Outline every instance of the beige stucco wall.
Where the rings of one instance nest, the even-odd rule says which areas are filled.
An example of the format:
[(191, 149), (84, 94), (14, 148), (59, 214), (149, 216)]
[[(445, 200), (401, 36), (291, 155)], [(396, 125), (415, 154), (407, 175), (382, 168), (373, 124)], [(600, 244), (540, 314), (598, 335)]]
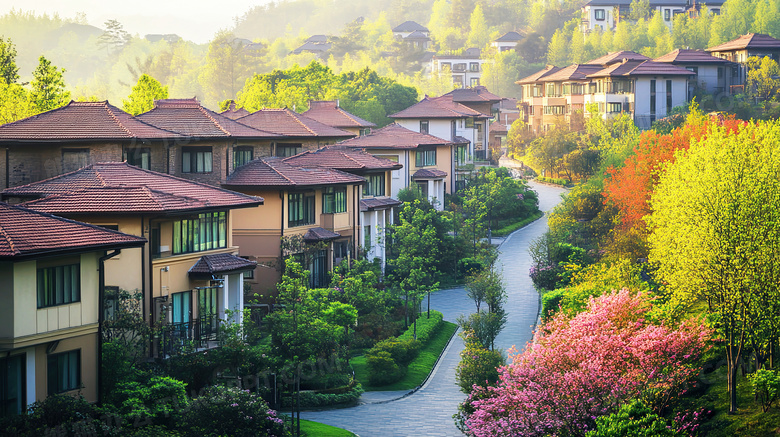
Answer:
[[(66, 392), (74, 395), (82, 394), (88, 402), (97, 402), (97, 369), (98, 365), (97, 354), (97, 332), (95, 327), (94, 332), (66, 339), (62, 339), (52, 353), (56, 354), (80, 349), (81, 363), (81, 375), (82, 389)], [(47, 353), (48, 343), (35, 347), (35, 400), (43, 400), (48, 396), (47, 389), (48, 384), (47, 371)], [(28, 403), (30, 400), (30, 394), (28, 394)]]

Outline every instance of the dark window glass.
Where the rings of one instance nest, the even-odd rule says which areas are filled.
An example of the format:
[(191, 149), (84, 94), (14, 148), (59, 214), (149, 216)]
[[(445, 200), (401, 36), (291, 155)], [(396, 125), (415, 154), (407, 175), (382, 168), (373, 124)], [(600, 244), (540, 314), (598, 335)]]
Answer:
[(672, 81), (667, 79), (666, 84), (666, 113), (668, 114), (671, 112), (672, 108)]
[(436, 148), (432, 149), (418, 149), (415, 154), (415, 163), (416, 167), (432, 166), (436, 166)]
[(2, 405), (2, 410), (0, 410), (0, 417), (20, 414), (25, 411), (26, 405), (25, 393), (26, 389), (25, 367), (26, 355), (22, 354), (0, 359), (0, 405)]
[(301, 152), (302, 148), (302, 144), (278, 144), (276, 148), (276, 157), (288, 157), (293, 156)]
[(77, 389), (81, 387), (80, 349), (61, 353), (49, 355), (47, 358), (47, 372), (48, 394), (51, 395)]
[(40, 268), (37, 271), (37, 307), (42, 308), (73, 303), (80, 301), (80, 265), (78, 263), (68, 265)]
[(346, 187), (328, 187), (323, 190), (323, 213), (342, 213), (347, 211), (347, 202)]
[(429, 121), (427, 120), (421, 120), (420, 123), (420, 132), (423, 133), (428, 134), (429, 132)]
[(244, 146), (239, 146), (233, 148), (233, 167), (234, 169), (246, 163), (251, 161), (253, 158), (253, 151), (252, 147)]
[(605, 18), (605, 10), (603, 9), (595, 9), (594, 14), (596, 20), (603, 21)]
[(173, 223), (173, 254), (179, 254), (203, 251), (227, 247), (227, 215), (225, 211), (218, 212), (199, 214), (197, 218), (179, 220)]
[(182, 173), (208, 173), (212, 172), (212, 151), (210, 147), (184, 147), (182, 150)]
[(299, 193), (290, 193), (288, 196), (288, 227), (292, 227), (313, 224), (315, 223), (315, 198), (313, 194)]
[(150, 170), (152, 168), (150, 166), (151, 152), (150, 148), (134, 148), (130, 149), (124, 149), (124, 159), (128, 164), (144, 169)]
[(63, 173), (75, 171), (81, 169), (89, 164), (89, 149), (62, 149), (62, 163)]
[(367, 183), (364, 187), (363, 194), (366, 196), (385, 196), (385, 173), (377, 174), (366, 175)]

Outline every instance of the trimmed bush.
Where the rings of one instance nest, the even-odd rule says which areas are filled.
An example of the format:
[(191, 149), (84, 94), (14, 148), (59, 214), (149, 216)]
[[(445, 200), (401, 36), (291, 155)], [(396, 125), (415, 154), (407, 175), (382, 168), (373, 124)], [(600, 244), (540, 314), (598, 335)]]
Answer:
[(380, 350), (375, 352), (373, 350), (366, 353), (366, 361), (369, 371), (369, 383), (373, 386), (379, 386), (388, 384), (401, 378), (405, 375), (407, 367), (398, 365), (389, 352)]
[[(432, 310), (430, 313), (431, 317), (428, 319), (425, 312), (422, 313), (417, 320), (417, 340), (424, 345), (435, 333), (441, 324), (444, 316), (438, 311)], [(413, 339), (414, 329), (410, 324), (408, 329), (397, 338), (399, 339)]]
[(554, 315), (559, 309), (561, 302), (565, 295), (565, 290), (561, 289), (545, 292), (541, 298), (542, 302), (542, 307), (541, 318), (542, 322), (544, 322)]
[(547, 183), (551, 184), (560, 185), (565, 187), (571, 185), (571, 182), (565, 179), (561, 178), (552, 178), (539, 176), (535, 179), (539, 182)]
[[(301, 391), (300, 396), (300, 406), (303, 408), (314, 408), (332, 406), (336, 405), (341, 406), (347, 406), (356, 404), (364, 391), (359, 383), (350, 387), (346, 387), (344, 392), (338, 393), (326, 393), (314, 391)], [(288, 408), (292, 400), (288, 397), (283, 397), (283, 405)]]
[(274, 410), (269, 409), (268, 404), (257, 395), (240, 389), (215, 386), (204, 389), (204, 394), (192, 400), (189, 407), (182, 414), (177, 417), (177, 429), (187, 436), (248, 436), (285, 435), (282, 418), (278, 418)]

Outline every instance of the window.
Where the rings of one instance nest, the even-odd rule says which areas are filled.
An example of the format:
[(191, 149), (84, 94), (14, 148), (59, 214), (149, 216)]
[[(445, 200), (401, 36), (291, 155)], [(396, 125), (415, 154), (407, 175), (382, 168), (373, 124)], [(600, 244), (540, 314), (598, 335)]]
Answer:
[(302, 193), (290, 193), (288, 196), (288, 227), (292, 227), (312, 224), (315, 223), (314, 212), (315, 214), (315, 200), (314, 195)]
[(465, 128), (469, 129), (473, 129), (474, 125), (474, 119), (472, 118), (466, 118), (465, 121)]
[(723, 67), (718, 67), (717, 71), (718, 79), (724, 78), (723, 77), (724, 75), (724, 71)]
[(89, 165), (89, 149), (62, 149), (62, 161), (63, 173), (75, 171)]
[(452, 137), (449, 139), (454, 141), (456, 136), (457, 136), (457, 123), (454, 119), (451, 123), (451, 136)]
[(454, 66), (454, 71), (466, 71), (467, 65), (466, 63), (456, 63)]
[(672, 109), (672, 81), (667, 79), (666, 84), (666, 114), (670, 113)]
[(698, 67), (696, 66), (690, 66), (688, 67), (684, 67), (688, 70), (696, 74), (698, 74)]
[(422, 197), (427, 199), (428, 197), (428, 181), (418, 181), (417, 183), (417, 187)]
[(114, 321), (118, 319), (120, 313), (119, 292), (119, 286), (105, 286), (105, 292), (103, 308), (104, 320), (109, 321)]
[(234, 169), (249, 162), (253, 160), (253, 148), (249, 146), (238, 146), (233, 148), (233, 167)]
[(464, 164), (466, 162), (467, 154), (467, 146), (463, 145), (457, 145), (455, 151), (455, 159), (456, 163), (460, 164)]
[(384, 172), (379, 174), (372, 174), (366, 175), (367, 183), (364, 187), (363, 192), (364, 196), (385, 196), (385, 176)]
[(365, 136), (370, 134), (371, 132), (371, 128), (361, 128), (359, 131), (359, 136)]
[(179, 254), (203, 251), (227, 247), (227, 215), (225, 211), (218, 212), (199, 214), (197, 218), (179, 220), (173, 223), (173, 254)]
[(277, 144), (276, 151), (276, 157), (288, 157), (296, 155), (301, 152), (302, 148), (302, 144)]
[(25, 375), (25, 354), (21, 354), (0, 359), (0, 405), (2, 405), (2, 410), (0, 410), (0, 417), (21, 414), (25, 411), (26, 406), (25, 391), (26, 380)]
[(209, 287), (207, 288), (198, 289), (199, 307), (199, 312), (198, 317), (200, 321), (200, 334), (207, 337), (216, 333), (218, 322), (217, 317), (218, 313), (217, 306), (218, 287)]
[(182, 147), (182, 173), (208, 173), (212, 172), (212, 152), (211, 147)]
[(415, 154), (415, 163), (416, 167), (432, 166), (436, 166), (436, 149), (435, 148), (431, 149), (418, 149)]
[(74, 264), (41, 268), (37, 269), (37, 307), (42, 308), (73, 303), (80, 301), (80, 264)]
[(371, 233), (371, 227), (370, 225), (366, 225), (365, 227), (364, 225), (364, 244), (363, 249), (368, 250), (372, 247), (372, 243), (371, 245), (373, 239)]
[(175, 293), (171, 295), (171, 322), (175, 325), (183, 325), (189, 323), (191, 319), (191, 292), (187, 292)]
[(151, 152), (150, 148), (134, 148), (130, 149), (124, 149), (124, 160), (130, 165), (138, 167), (143, 169), (150, 170), (151, 168), (150, 166)]
[(612, 113), (618, 113), (622, 111), (622, 104), (620, 103), (608, 103), (607, 106), (607, 112)]
[(328, 187), (323, 190), (323, 213), (342, 213), (347, 211), (347, 202), (346, 187)]
[(470, 85), (472, 88), (475, 87), (479, 86), (479, 83), (480, 79), (478, 78), (470, 78)]
[(420, 123), (420, 131), (421, 133), (428, 134), (429, 132), (429, 121), (427, 120), (421, 120)]
[(596, 9), (594, 10), (594, 14), (595, 20), (597, 20), (601, 21), (605, 20), (605, 10), (603, 9)]
[(62, 353), (54, 354), (49, 355), (47, 359), (47, 376), (48, 394), (51, 395), (65, 392), (77, 389), (81, 387), (80, 350), (75, 350)]
[(309, 269), (311, 273), (310, 278), (310, 288), (318, 288), (328, 286), (327, 275), (327, 250), (321, 250), (314, 253)]
[(664, 9), (664, 20), (666, 21), (670, 21), (671, 19), (671, 10), (669, 9)]
[(479, 72), (480, 68), (480, 66), (478, 62), (474, 62), (470, 63), (470, 71), (475, 72)]

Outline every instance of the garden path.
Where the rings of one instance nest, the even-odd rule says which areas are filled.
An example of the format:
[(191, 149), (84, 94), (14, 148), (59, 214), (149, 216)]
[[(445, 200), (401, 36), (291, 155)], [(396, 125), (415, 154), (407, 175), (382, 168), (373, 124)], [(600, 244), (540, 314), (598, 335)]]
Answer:
[[(458, 436), (462, 435), (455, 426), (451, 416), (457, 412), (457, 405), (466, 398), (455, 382), (455, 370), (464, 346), (462, 339), (456, 335), (443, 354), (426, 383), (418, 390), (410, 394), (403, 392), (376, 392), (364, 395), (362, 405), (343, 409), (301, 413), (302, 418), (346, 429), (362, 437), (419, 436)], [(507, 325), (497, 339), (496, 346), (505, 350), (515, 345), (520, 349), (532, 338), (532, 327), (536, 324), (539, 308), (539, 294), (534, 290), (528, 274), (531, 264), (528, 248), (531, 242), (547, 231), (546, 216), (507, 237), (500, 247), (498, 266), (502, 270), (508, 297), (505, 307), (508, 314)], [(431, 298), (431, 307), (443, 313), (445, 320), (454, 322), (459, 315), (471, 313), (475, 310), (474, 304), (467, 296), (463, 287), (435, 292)], [(549, 211), (559, 202), (564, 189), (531, 182), (533, 189), (539, 192), (540, 210)]]

